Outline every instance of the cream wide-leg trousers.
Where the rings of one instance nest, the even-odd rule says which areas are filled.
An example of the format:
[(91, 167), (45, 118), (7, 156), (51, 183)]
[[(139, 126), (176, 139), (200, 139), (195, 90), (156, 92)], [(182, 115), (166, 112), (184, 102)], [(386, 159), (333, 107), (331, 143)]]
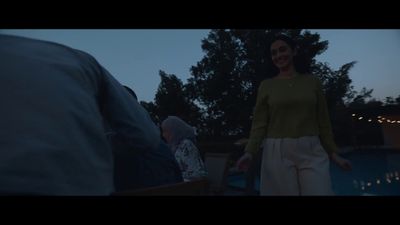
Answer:
[(263, 149), (261, 174), (260, 191), (260, 195), (285, 195), (289, 196), (298, 195), (333, 195), (330, 176), (329, 165), (329, 159), (328, 155), (321, 144), (318, 136), (305, 136), (298, 138), (265, 138), (263, 144)]

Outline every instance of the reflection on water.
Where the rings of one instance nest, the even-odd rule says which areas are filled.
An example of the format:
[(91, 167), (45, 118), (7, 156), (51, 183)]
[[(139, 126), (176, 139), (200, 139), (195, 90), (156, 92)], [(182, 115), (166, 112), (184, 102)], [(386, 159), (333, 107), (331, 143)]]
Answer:
[[(383, 175), (383, 176), (373, 179), (365, 181), (362, 180), (358, 180), (354, 179), (353, 182), (353, 188), (356, 190), (360, 190), (363, 192), (376, 192), (379, 190), (379, 186), (386, 185), (395, 185), (399, 186), (400, 178), (399, 179), (399, 174), (398, 170), (393, 172), (388, 172)], [(381, 179), (385, 181), (386, 182), (381, 183)], [(400, 189), (399, 192), (394, 194), (396, 194), (400, 193)]]
[(400, 150), (395, 150), (374, 149), (370, 150), (360, 150), (342, 155), (352, 161), (353, 170), (349, 172), (345, 172), (341, 170), (335, 165), (331, 163), (331, 176), (334, 190), (337, 195), (400, 195), (400, 179), (399, 175), (400, 167)]

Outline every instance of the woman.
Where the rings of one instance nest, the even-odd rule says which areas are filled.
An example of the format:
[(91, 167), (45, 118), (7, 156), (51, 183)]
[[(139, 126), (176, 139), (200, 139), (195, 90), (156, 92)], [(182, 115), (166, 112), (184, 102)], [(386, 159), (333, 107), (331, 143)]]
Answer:
[(343, 169), (351, 170), (351, 163), (337, 154), (337, 148), (334, 142), (325, 99), (320, 81), (312, 75), (300, 74), (296, 71), (294, 60), (296, 53), (296, 45), (293, 40), (284, 35), (278, 35), (271, 43), (270, 50), (273, 63), (279, 70), (278, 75), (271, 79), (264, 80), (259, 86), (257, 98), (249, 141), (245, 149), (245, 154), (237, 161), (237, 166), (242, 169), (246, 168), (262, 144), (263, 148), (260, 195), (332, 195), (331, 183), (329, 169), (329, 158)]
[(170, 116), (163, 121), (161, 125), (163, 137), (170, 146), (182, 172), (182, 174), (184, 181), (188, 181), (208, 176), (203, 162), (200, 155), (199, 151), (195, 145), (196, 140), (195, 137), (195, 133), (194, 129), (178, 117), (174, 116)]

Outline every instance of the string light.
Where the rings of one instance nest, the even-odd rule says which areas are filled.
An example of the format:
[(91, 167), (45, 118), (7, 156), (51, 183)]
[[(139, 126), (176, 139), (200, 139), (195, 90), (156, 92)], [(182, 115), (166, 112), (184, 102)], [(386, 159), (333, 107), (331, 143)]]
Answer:
[(366, 117), (361, 115), (358, 115), (354, 113), (353, 112), (352, 117), (358, 118), (356, 119), (360, 121), (364, 119), (369, 122), (369, 123), (374, 122), (382, 124), (382, 123), (391, 124), (400, 124), (400, 120), (392, 120), (388, 118), (386, 118), (380, 115), (374, 118), (377, 118), (375, 119)]
[[(384, 185), (395, 184), (400, 180), (399, 173), (398, 171), (388, 171), (390, 172), (386, 172), (382, 177), (375, 178), (371, 181), (366, 181), (353, 179), (353, 187), (356, 189), (360, 188), (363, 192), (364, 191), (371, 188), (376, 185), (376, 188), (379, 184), (379, 187), (382, 183)], [(386, 181), (386, 182), (383, 181), (387, 180)]]

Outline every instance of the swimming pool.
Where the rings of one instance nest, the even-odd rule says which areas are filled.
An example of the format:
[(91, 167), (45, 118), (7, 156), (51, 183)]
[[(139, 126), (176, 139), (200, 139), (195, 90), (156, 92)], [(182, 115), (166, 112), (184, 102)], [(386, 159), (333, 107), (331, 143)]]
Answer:
[[(331, 163), (331, 171), (332, 187), (336, 195), (374, 195), (385, 196), (400, 195), (400, 150), (369, 149), (363, 149), (344, 154), (342, 155), (351, 161), (352, 165), (352, 171), (347, 172), (343, 171), (335, 164)], [(245, 180), (243, 174), (237, 174), (228, 177), (228, 182), (229, 186), (237, 188), (245, 188)], [(255, 189), (259, 192), (259, 178), (257, 178), (255, 182)]]

